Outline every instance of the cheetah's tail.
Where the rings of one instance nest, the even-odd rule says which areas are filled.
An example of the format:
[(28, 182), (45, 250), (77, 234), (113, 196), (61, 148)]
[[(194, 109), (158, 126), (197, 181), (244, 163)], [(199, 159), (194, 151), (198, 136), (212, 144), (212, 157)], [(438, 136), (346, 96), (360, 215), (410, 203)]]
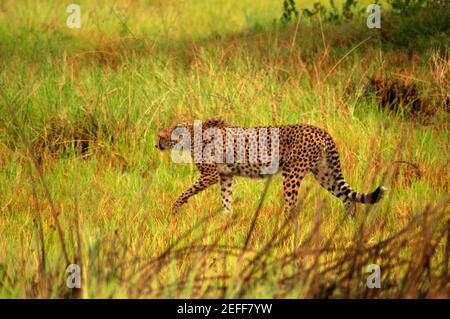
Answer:
[(380, 186), (374, 191), (371, 193), (366, 194), (362, 193), (358, 193), (354, 191), (349, 187), (348, 187), (344, 190), (345, 185), (344, 187), (340, 189), (343, 191), (346, 196), (353, 201), (365, 204), (374, 204), (381, 200), (384, 196), (384, 195), (387, 190), (387, 188)]

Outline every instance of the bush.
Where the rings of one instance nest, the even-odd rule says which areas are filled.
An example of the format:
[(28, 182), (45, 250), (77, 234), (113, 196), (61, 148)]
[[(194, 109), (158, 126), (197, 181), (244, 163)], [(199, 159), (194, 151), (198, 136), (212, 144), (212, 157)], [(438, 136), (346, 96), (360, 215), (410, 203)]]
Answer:
[(392, 12), (387, 18), (382, 34), (384, 43), (407, 48), (410, 51), (422, 51), (431, 48), (446, 50), (448, 44), (450, 25), (450, 7), (448, 3), (443, 1), (411, 0), (391, 0)]

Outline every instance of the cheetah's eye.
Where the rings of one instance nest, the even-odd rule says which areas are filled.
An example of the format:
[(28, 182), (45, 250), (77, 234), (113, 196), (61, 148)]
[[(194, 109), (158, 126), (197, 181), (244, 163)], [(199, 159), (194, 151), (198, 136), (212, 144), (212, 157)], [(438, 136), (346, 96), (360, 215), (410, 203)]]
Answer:
[(174, 134), (173, 136), (172, 134), (171, 141), (171, 142), (176, 143), (181, 143), (183, 140), (183, 135), (181, 134)]

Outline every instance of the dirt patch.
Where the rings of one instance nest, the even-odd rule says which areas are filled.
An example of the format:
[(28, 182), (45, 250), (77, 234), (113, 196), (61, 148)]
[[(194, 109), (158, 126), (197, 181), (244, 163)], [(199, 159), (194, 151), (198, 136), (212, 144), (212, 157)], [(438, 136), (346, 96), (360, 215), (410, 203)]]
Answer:
[(404, 186), (409, 187), (414, 181), (422, 178), (422, 174), (421, 170), (417, 164), (407, 161), (396, 161), (391, 164), (394, 166), (393, 176), (392, 177), (394, 182), (398, 183)]
[(150, 52), (151, 50), (150, 46), (145, 38), (137, 38), (123, 37), (94, 44), (92, 49), (82, 50), (68, 55), (67, 57), (69, 64), (76, 66), (92, 66), (105, 68), (109, 68), (115, 70), (128, 60), (133, 56), (140, 57), (144, 56)]
[(92, 147), (98, 144), (99, 135), (106, 136), (106, 129), (101, 126), (92, 115), (85, 115), (73, 122), (66, 119), (58, 118), (54, 118), (46, 122), (31, 144), (31, 151), (36, 159), (40, 162), (47, 157), (58, 158), (65, 156), (77, 155), (87, 157)]
[(35, 136), (29, 146), (32, 157), (41, 165), (66, 158), (74, 157), (82, 159), (86, 159), (94, 157), (99, 161), (106, 163), (119, 170), (124, 171), (133, 168), (132, 164), (123, 156), (118, 147), (118, 140), (117, 136), (123, 136), (124, 132), (116, 132), (114, 127), (109, 124), (100, 121), (94, 114), (88, 113), (82, 113), (77, 119), (61, 118), (53, 118), (47, 121)]
[(386, 109), (391, 112), (403, 114), (408, 117), (416, 117), (426, 118), (431, 117), (435, 113), (430, 104), (429, 100), (422, 97), (421, 90), (418, 84), (406, 80), (390, 78), (386, 76), (374, 75), (376, 76), (370, 78), (366, 88), (366, 94), (370, 96), (375, 96), (379, 109)]

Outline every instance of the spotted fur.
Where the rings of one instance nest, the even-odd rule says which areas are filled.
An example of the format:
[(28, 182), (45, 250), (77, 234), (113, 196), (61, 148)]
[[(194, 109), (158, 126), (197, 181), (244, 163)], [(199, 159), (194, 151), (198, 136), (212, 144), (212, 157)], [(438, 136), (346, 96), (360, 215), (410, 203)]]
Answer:
[[(216, 183), (220, 183), (222, 203), (223, 209), (227, 212), (232, 212), (232, 191), (233, 177), (240, 176), (255, 178), (262, 178), (281, 172), (282, 176), (284, 207), (285, 211), (291, 211), (297, 204), (299, 187), (305, 175), (311, 172), (320, 185), (342, 201), (347, 209), (352, 210), (354, 203), (374, 204), (382, 198), (385, 192), (385, 188), (381, 186), (369, 194), (359, 193), (352, 189), (344, 179), (336, 145), (331, 136), (323, 129), (308, 124), (278, 126), (272, 127), (259, 127), (243, 130), (243, 136), (234, 136), (227, 132), (227, 128), (240, 129), (220, 119), (211, 119), (202, 123), (202, 132), (212, 128), (221, 133), (221, 138), (216, 141), (212, 138), (203, 140), (199, 148), (195, 149), (194, 138), (191, 139), (191, 155), (194, 159), (204, 151), (209, 143), (219, 143), (219, 149), (223, 146), (223, 158), (215, 157), (218, 153), (212, 152), (210, 157), (203, 157), (201, 161), (194, 162), (200, 172), (200, 178), (178, 198), (173, 206), (173, 210), (177, 210), (192, 196)], [(180, 140), (173, 137), (172, 133), (177, 128), (185, 128), (193, 138), (194, 123), (181, 123), (159, 131), (156, 147), (161, 150), (172, 149)], [(255, 140), (257, 145), (259, 141), (267, 141), (267, 153), (254, 160)], [(270, 166), (274, 149), (278, 149), (277, 167), (268, 173), (265, 169)], [(243, 149), (245, 155), (231, 163), (226, 162), (226, 154), (236, 154)], [(272, 139), (273, 135), (271, 128), (278, 128), (278, 139)], [(227, 150), (225, 144), (227, 138), (233, 141), (231, 149)]]

